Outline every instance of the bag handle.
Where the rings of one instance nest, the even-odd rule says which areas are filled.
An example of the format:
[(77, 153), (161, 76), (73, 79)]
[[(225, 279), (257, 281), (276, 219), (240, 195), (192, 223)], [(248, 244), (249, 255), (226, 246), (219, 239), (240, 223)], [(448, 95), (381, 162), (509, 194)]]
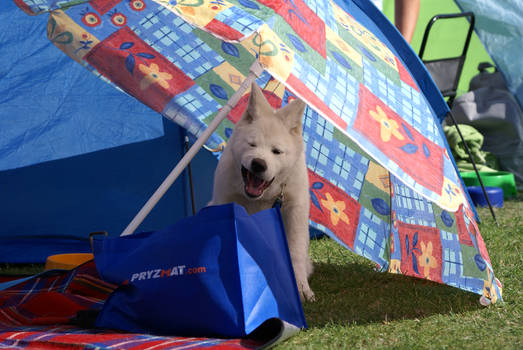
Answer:
[(89, 241), (92, 253), (93, 251), (94, 253), (94, 238), (92, 237), (99, 235), (103, 235), (106, 237), (108, 237), (108, 232), (106, 231), (97, 231), (89, 233)]

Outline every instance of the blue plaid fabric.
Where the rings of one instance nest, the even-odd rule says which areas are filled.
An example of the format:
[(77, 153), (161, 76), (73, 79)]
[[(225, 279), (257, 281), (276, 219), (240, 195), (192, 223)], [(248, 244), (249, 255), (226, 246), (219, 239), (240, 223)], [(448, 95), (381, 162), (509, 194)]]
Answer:
[(337, 23), (333, 15), (333, 11), (331, 1), (327, 0), (316, 0), (318, 1), (310, 0), (303, 0), (311, 10), (315, 12), (318, 17), (323, 20), (326, 26), (332, 29), (337, 28)]
[(358, 199), (363, 185), (364, 177), (368, 167), (369, 160), (359, 153), (354, 151), (350, 146), (340, 142), (334, 136), (334, 126), (309, 108), (307, 108), (304, 118), (304, 126), (303, 135), (306, 146), (307, 164), (310, 169), (344, 191), (355, 199)]
[[(208, 127), (203, 120), (221, 107), (207, 92), (198, 85), (194, 85), (189, 89), (173, 97), (164, 108), (161, 114), (182, 126), (192, 135), (197, 137)], [(213, 134), (206, 145), (211, 148), (217, 148), (221, 142), (221, 138)], [(193, 118), (194, 115), (199, 115), (198, 120)]]
[(172, 17), (167, 9), (147, 15), (140, 23), (140, 26), (134, 30), (143, 31), (147, 31), (151, 34), (145, 36), (156, 40), (147, 43), (160, 52), (163, 52), (165, 57), (183, 70), (186, 75), (193, 79), (197, 78), (224, 62), (224, 59), (192, 32), (194, 28), (179, 17)]
[(389, 263), (385, 258), (386, 249), (388, 249), (388, 241), (390, 229), (388, 224), (386, 223), (380, 218), (364, 207), (362, 207), (360, 214), (358, 228), (356, 238), (354, 244), (354, 251), (359, 254), (379, 264), (382, 270), (387, 270)]
[(432, 227), (436, 227), (436, 223), (431, 203), (414, 191), (400, 182), (400, 181), (392, 175), (392, 182), (394, 189), (394, 195), (392, 199), (392, 203), (398, 220), (406, 223)]
[(249, 35), (252, 33), (264, 23), (263, 21), (256, 17), (251, 15), (248, 13), (237, 7), (231, 7), (217, 14), (216, 20), (220, 21), (226, 24), (245, 35)]
[(458, 235), (441, 230), (441, 237), (443, 257), (442, 279), (445, 283), (457, 286), (462, 283), (463, 273), (463, 259)]

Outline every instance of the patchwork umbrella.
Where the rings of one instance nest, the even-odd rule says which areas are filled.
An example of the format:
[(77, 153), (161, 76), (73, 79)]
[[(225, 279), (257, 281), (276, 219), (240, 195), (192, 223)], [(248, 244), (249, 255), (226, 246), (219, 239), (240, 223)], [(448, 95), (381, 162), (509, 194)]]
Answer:
[(440, 126), (448, 110), (440, 93), (417, 57), (395, 29), (370, 2), (362, 0), (92, 0), (88, 1), (14, 0), (28, 14), (49, 13), (47, 32), (50, 40), (74, 60), (184, 128), (197, 139), (191, 149), (122, 234), (131, 234), (201, 146), (219, 154), (247, 102), (250, 82), (256, 80), (273, 106), (279, 107), (295, 97), (308, 103), (303, 122), (309, 173), (311, 202), (310, 228), (325, 233), (350, 250), (375, 262), (381, 270), (427, 279), (481, 294), (484, 302), (501, 300), (501, 285), (495, 277), (485, 245), (478, 228), (475, 211), (463, 186)]

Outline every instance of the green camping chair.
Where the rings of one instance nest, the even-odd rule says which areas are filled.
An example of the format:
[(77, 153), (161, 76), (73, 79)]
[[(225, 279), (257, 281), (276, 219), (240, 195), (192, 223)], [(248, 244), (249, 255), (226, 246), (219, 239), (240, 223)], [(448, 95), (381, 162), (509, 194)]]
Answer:
[[(425, 65), (435, 82), (444, 97), (448, 98), (447, 102), (450, 108), (457, 93), (457, 89), (474, 27), (475, 19), (473, 12), (462, 12), (464, 13), (444, 14), (434, 15), (427, 25), (425, 30), (420, 49), (419, 56)], [(457, 18), (468, 18), (469, 25), (467, 34), (461, 54), (457, 56), (433, 59), (423, 59), (425, 53), (429, 37), (429, 33), (437, 20), (451, 20)]]

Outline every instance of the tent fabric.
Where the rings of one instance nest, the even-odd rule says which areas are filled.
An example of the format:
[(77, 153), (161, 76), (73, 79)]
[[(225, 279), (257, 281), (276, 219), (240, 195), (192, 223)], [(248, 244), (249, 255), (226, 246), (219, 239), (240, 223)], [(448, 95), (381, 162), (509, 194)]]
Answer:
[[(48, 30), (50, 39), (72, 58), (108, 79), (167, 118), (176, 122), (197, 137), (244, 78), (252, 62), (258, 58), (266, 72), (256, 80), (276, 107), (298, 96), (308, 103), (303, 122), (311, 193), (311, 226), (328, 234), (349, 249), (376, 262), (380, 269), (433, 280), (475, 292), (495, 301), (501, 299), (501, 287), (496, 281), (485, 246), (474, 218), (474, 210), (467, 198), (439, 123), (448, 109), (423, 65), (394, 28), (377, 9), (366, 1), (303, 1), (286, 2), (239, 0), (212, 2), (203, 0), (193, 7), (189, 3), (140, 0), (128, 2), (99, 0), (50, 12)], [(206, 145), (217, 151), (226, 141), (247, 100), (246, 94)], [(15, 1), (28, 12), (47, 12), (54, 1)]]
[[(0, 261), (11, 263), (42, 263), (52, 254), (90, 251), (88, 236), (92, 231), (106, 231), (115, 236), (122, 231), (144, 201), (144, 195), (152, 191), (183, 153), (184, 131), (132, 97), (114, 88), (62, 54), (46, 37), (46, 16), (27, 16), (11, 0), (1, 4), (0, 20), (0, 191), (4, 200), (0, 202)], [(162, 228), (188, 215), (191, 211), (188, 179), (185, 173), (139, 229), (146, 231)], [(209, 201), (212, 184), (205, 180), (212, 176), (216, 158), (202, 151), (192, 163), (194, 181), (199, 184), (195, 192), (195, 205), (199, 208)]]
[(520, 106), (523, 106), (523, 70), (521, 66), (520, 60), (514, 58), (521, 57), (523, 44), (523, 2), (516, 0), (503, 1), (481, 0), (454, 0), (462, 11), (470, 11), (474, 12), (476, 19), (475, 26), (475, 30), (490, 56), (495, 63), (497, 68), (501, 71), (510, 90), (514, 95), (518, 101)]
[[(450, 165), (446, 172), (444, 163), (452, 163), (442, 156), (445, 146), (441, 130), (437, 124), (441, 111), (434, 117), (433, 107), (442, 105), (440, 100), (428, 103), (403, 63), (386, 44), (374, 37), (373, 32), (386, 33), (378, 29), (370, 17), (384, 20), (380, 25), (392, 27), (375, 7), (366, 2), (331, 2), (323, 19), (304, 4), (302, 11), (313, 20), (318, 33), (302, 42), (299, 36), (308, 38), (315, 30), (302, 28), (298, 18), (281, 16), (286, 10), (271, 2), (256, 4), (190, 6), (142, 2), (144, 6), (139, 8), (111, 5), (126, 22), (120, 25), (111, 22), (105, 25), (101, 17), (93, 15), (94, 23), (85, 24), (93, 13), (108, 14), (104, 1), (90, 3), (87, 8), (76, 6), (51, 12), (49, 24), (51, 39), (76, 34), (79, 41), (65, 42), (56, 41), (57, 45), (74, 59), (86, 63), (90, 69), (106, 76), (112, 76), (119, 86), (166, 117), (178, 123), (195, 136), (200, 135), (207, 123), (225, 102), (256, 57), (271, 75), (286, 86), (296, 95), (306, 100), (311, 108), (336, 125), (340, 131), (354, 140), (378, 161), (420, 194), (454, 212), (460, 204), (445, 201), (441, 178), (446, 177), (457, 185), (460, 181)], [(368, 100), (369, 106), (358, 111), (357, 101), (368, 96), (367, 91), (386, 103), (397, 115), (407, 115), (408, 122), (400, 124), (402, 129), (412, 127), (406, 133), (420, 135), (428, 140), (417, 146), (413, 144), (402, 151), (413, 156), (415, 149), (425, 148), (425, 154), (438, 158), (432, 164), (441, 163), (435, 176), (423, 171), (419, 173), (410, 168), (404, 154), (393, 155), (385, 150), (391, 149), (365, 133), (351, 125), (370, 110), (373, 100)], [(217, 150), (223, 143), (239, 115), (235, 113), (223, 127), (208, 143), (208, 148)], [(150, 37), (156, 43), (151, 47), (129, 27), (136, 16), (143, 17), (154, 16), (154, 24), (137, 23), (144, 38)], [(409, 61), (414, 56), (396, 30), (397, 45)], [(434, 85), (426, 71), (418, 86), (427, 88)], [(356, 46), (361, 45), (361, 53), (337, 43), (352, 41)], [(119, 64), (107, 64), (107, 55), (115, 55), (124, 61)], [(232, 64), (227, 60), (233, 60), (234, 77), (220, 76)], [(174, 20), (171, 31), (161, 36), (166, 23)], [(421, 64), (417, 58), (411, 62), (417, 75)], [(270, 77), (266, 74), (257, 81), (264, 86)], [(348, 34), (338, 30), (337, 25), (349, 28)], [(83, 45), (81, 35), (87, 35), (89, 44)], [(281, 51), (269, 50), (274, 46), (284, 45)], [(371, 27), (368, 32), (355, 18)], [(59, 6), (50, 1), (48, 11)], [(37, 9), (41, 12), (46, 7), (39, 4)], [(241, 16), (242, 24), (233, 24)], [(328, 96), (327, 91), (335, 91), (333, 96)], [(240, 41), (241, 45), (233, 45), (232, 41)], [(172, 79), (174, 84), (166, 83)]]
[[(54, 44), (48, 40), (44, 40), (47, 20), (44, 16), (36, 17), (29, 17), (20, 11), (11, 0), (3, 3), (0, 13), (0, 40), (1, 44), (0, 57), (0, 102), (2, 106), (0, 122), (0, 171), (18, 168), (33, 164), (64, 158), (156, 138), (163, 135), (163, 126), (161, 118), (153, 111), (130, 96), (126, 96), (106, 84), (102, 84), (96, 76), (85, 74), (85, 69), (61, 54)], [(90, 90), (89, 94), (81, 93)]]
[[(372, 139), (368, 142), (360, 136), (366, 132), (352, 127), (359, 115), (367, 113), (370, 106), (358, 112), (356, 102), (369, 90), (400, 115), (408, 115), (409, 121), (402, 128), (411, 123), (414, 129), (405, 132), (423, 135), (426, 154), (438, 158), (433, 164), (449, 162), (442, 155), (445, 146), (440, 129), (433, 116), (432, 107), (420, 92), (407, 69), (391, 50), (344, 11), (344, 6), (363, 23), (375, 26), (364, 11), (375, 11), (373, 18), (378, 18), (379, 12), (366, 2), (332, 3), (324, 21), (317, 15), (303, 10), (328, 37), (329, 49), (322, 42), (324, 36), (312, 36), (307, 44), (297, 37), (311, 35), (302, 30), (294, 17), (286, 18), (291, 24), (287, 28), (282, 21), (284, 17), (272, 15), (284, 10), (270, 2), (260, 10), (255, 10), (256, 16), (248, 12), (250, 7), (241, 5), (231, 7), (227, 3), (214, 9), (207, 6), (162, 5), (152, 2), (139, 10), (123, 7), (115, 9), (129, 22), (139, 12), (141, 17), (153, 16), (157, 18), (154, 25), (144, 23), (140, 33), (148, 40), (156, 40), (151, 52), (147, 51), (147, 42), (137, 37), (128, 25), (109, 29), (102, 23), (88, 26), (83, 23), (85, 11), (81, 5), (68, 8), (66, 13), (59, 10), (50, 14), (51, 38), (66, 35), (61, 29), (68, 23), (76, 35), (87, 35), (91, 44), (85, 49), (79, 41), (57, 45), (77, 60), (84, 60), (91, 68), (104, 75), (113, 77), (121, 87), (166, 117), (180, 124), (195, 136), (199, 136), (209, 120), (224, 103), (235, 85), (241, 80), (256, 55), (266, 70), (298, 96), (306, 100), (312, 108), (335, 124), (341, 132), (347, 134), (375, 158), (422, 195), (450, 210), (457, 210), (459, 203), (446, 203), (441, 180), (433, 183), (430, 173), (411, 171), (402, 156), (394, 156), (386, 151), (389, 147), (376, 145), (381, 141)], [(361, 53), (336, 47), (336, 43), (343, 38), (324, 25), (341, 21), (354, 31), (343, 40), (355, 40), (363, 45)], [(237, 112), (207, 144), (210, 149), (219, 149), (238, 116)], [(451, 167), (445, 172), (442, 164), (433, 179), (440, 180), (445, 176), (456, 185), (459, 181)], [(231, 65), (220, 53), (236, 58), (234, 79), (219, 74)], [(175, 24), (166, 39), (153, 39), (161, 34), (165, 23), (172, 20)], [(264, 47), (257, 44), (266, 42), (270, 45), (286, 45), (284, 51), (263, 51)], [(107, 64), (106, 54), (119, 56), (125, 62), (117, 65)], [(241, 25), (241, 31), (227, 24), (240, 17), (247, 23)], [(181, 49), (176, 49), (177, 44), (172, 38), (188, 35)], [(175, 53), (174, 64), (160, 57), (164, 49), (168, 58), (172, 49)], [(87, 14), (106, 11), (95, 2)], [(274, 21), (275, 30), (282, 30), (280, 40), (266, 22)], [(155, 73), (160, 72), (157, 84), (152, 85), (150, 75)], [(331, 78), (337, 74), (345, 80), (337, 84)], [(259, 84), (265, 84), (270, 78), (266, 75), (257, 80)], [(166, 84), (167, 77), (174, 77), (174, 85)], [(373, 84), (367, 83), (358, 89), (365, 79), (373, 79)], [(219, 39), (242, 42), (237, 46)], [(330, 87), (337, 93), (332, 96), (327, 96)], [(188, 58), (185, 50), (190, 51), (194, 58)], [(187, 25), (196, 27), (190, 33)], [(216, 34), (218, 38), (210, 36), (207, 31)], [(367, 78), (362, 75), (363, 71), (369, 72)], [(380, 84), (386, 84), (386, 89), (380, 89)], [(294, 54), (293, 48), (304, 55)], [(166, 10), (158, 13), (158, 6)], [(388, 78), (397, 84), (388, 84)], [(79, 21), (75, 24), (71, 23), (73, 18)], [(336, 57), (344, 63), (339, 64)]]
[(2, 290), (2, 284), (0, 284), (0, 348), (19, 349), (29, 348), (48, 349), (139, 349), (185, 349), (189, 347), (193, 349), (212, 347), (218, 349), (248, 349), (257, 348), (264, 343), (257, 340), (235, 339), (195, 338), (128, 333), (84, 327), (90, 323), (88, 314), (100, 310), (105, 300), (116, 287), (101, 280), (97, 273), (95, 264), (92, 260), (70, 271), (52, 270), (40, 274)]
[[(183, 154), (183, 131), (172, 122), (164, 121), (164, 136), (155, 139), (19, 168), (0, 172), (0, 186), (2, 194), (7, 200), (0, 202), (0, 261), (11, 263), (43, 263), (49, 255), (54, 254), (91, 251), (88, 241), (89, 232), (106, 231), (111, 235), (119, 235), (146, 200), (145, 196), (153, 191)], [(140, 226), (140, 230), (149, 231), (165, 227), (192, 213), (187, 172), (183, 177), (172, 187), (155, 209)], [(202, 152), (191, 162), (195, 187), (195, 205), (199, 209), (208, 202), (212, 188), (212, 176), (217, 160), (210, 152)], [(13, 117), (14, 123), (20, 117)]]

